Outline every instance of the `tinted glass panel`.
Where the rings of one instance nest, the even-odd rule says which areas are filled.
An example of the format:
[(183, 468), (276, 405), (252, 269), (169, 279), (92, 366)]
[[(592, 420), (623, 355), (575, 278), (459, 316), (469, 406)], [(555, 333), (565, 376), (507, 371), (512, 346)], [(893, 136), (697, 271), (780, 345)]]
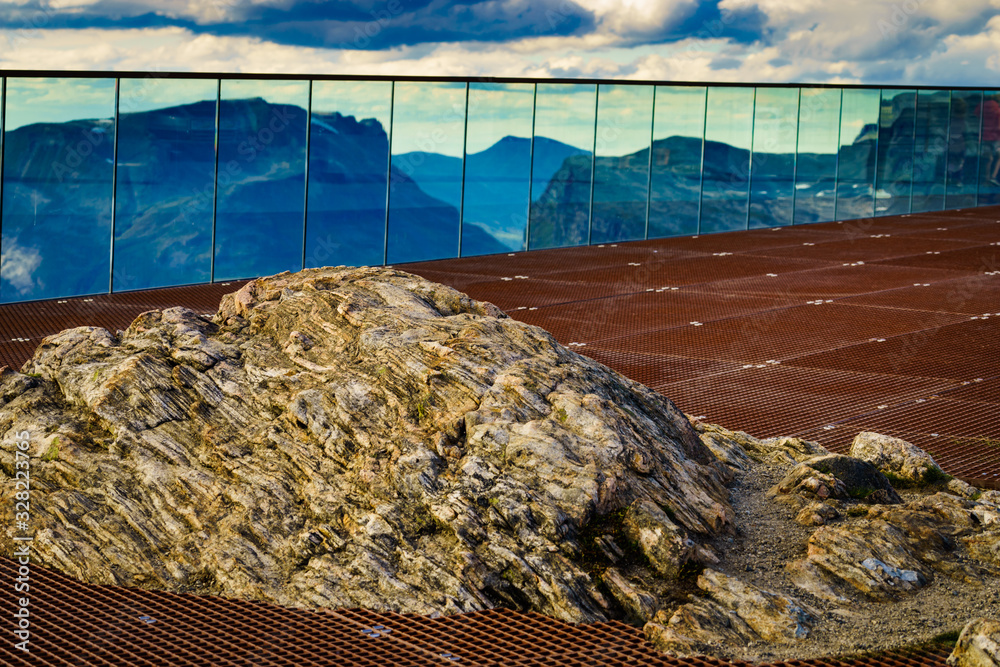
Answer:
[(115, 238), (115, 268), (113, 283), (115, 290), (139, 289), (210, 281), (213, 205), (215, 190), (215, 138), (217, 82), (209, 80), (153, 79), (121, 79), (120, 91)]
[(216, 214), (214, 279), (218, 281), (301, 270), (305, 197), (306, 132), (309, 84), (304, 81), (223, 80), (219, 113), (219, 147), (218, 192)]
[(306, 235), (306, 267), (349, 265), (368, 266), (384, 264), (385, 255), (386, 203), (392, 82), (313, 82), (312, 115), (310, 135), (308, 201)]
[(706, 87), (685, 87), (657, 86), (655, 93), (655, 111), (651, 170), (648, 238), (654, 238), (697, 233), (699, 205), (701, 194), (701, 172), (705, 114)]
[(743, 87), (709, 87), (707, 100), (701, 218), (699, 232), (706, 233), (745, 229), (747, 225), (747, 214), (750, 152), (753, 123), (754, 89)]
[(596, 94), (596, 86), (589, 84), (538, 84), (537, 89), (532, 171), (529, 247), (533, 249), (588, 244), (589, 228)]
[(882, 90), (879, 133), (875, 212), (877, 216), (902, 214), (910, 212), (910, 203), (914, 140), (916, 91)]
[(111, 79), (8, 78), (3, 153), (2, 233), (0, 239), (0, 301), (7, 302), (106, 292), (109, 288), (113, 174), (115, 81)]
[(840, 148), (838, 164), (836, 219), (841, 220), (869, 217), (873, 215), (876, 147), (879, 134), (879, 116), (880, 90), (844, 89), (843, 96), (840, 130)]
[(980, 91), (953, 91), (950, 112), (950, 129), (947, 152), (947, 181), (946, 208), (975, 207), (979, 172), (979, 150), (980, 120), (983, 96)]
[(526, 239), (531, 162), (531, 137), (534, 84), (519, 84), (470, 83), (469, 94), (461, 255), (465, 256), (524, 250), (528, 244)]
[(947, 147), (948, 143), (950, 94), (947, 90), (942, 91), (917, 91), (912, 183), (912, 212), (938, 211), (944, 209)]
[(1000, 91), (985, 91), (983, 105), (980, 113), (981, 121), (981, 149), (978, 206), (1000, 204)]
[(796, 165), (795, 203), (794, 223), (798, 224), (827, 221), (835, 219), (837, 163), (837, 155), (839, 142), (841, 91), (836, 89), (803, 88), (801, 92), (800, 100)]
[(653, 86), (600, 85), (598, 95), (598, 109), (595, 151), (596, 155), (591, 243), (599, 243), (645, 239), (653, 106)]
[(797, 132), (798, 88), (757, 88), (754, 106), (753, 149), (751, 169), (749, 224), (750, 228), (772, 227), (792, 224), (795, 164)]
[(458, 254), (460, 226), (459, 213), (461, 205), (466, 97), (466, 83), (436, 83), (402, 82), (395, 84), (393, 116), (387, 257), (389, 264), (454, 257)]

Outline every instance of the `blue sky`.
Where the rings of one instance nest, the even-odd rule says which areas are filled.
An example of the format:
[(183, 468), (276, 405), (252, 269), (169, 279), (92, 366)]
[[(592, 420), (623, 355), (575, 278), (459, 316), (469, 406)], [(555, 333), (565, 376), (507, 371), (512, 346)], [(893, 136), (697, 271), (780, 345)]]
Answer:
[(0, 2), (0, 67), (8, 69), (86, 69), (309, 73), (467, 75), (585, 77), (671, 80), (883, 83), (930, 85), (979, 85), (1000, 87), (1000, 0), (837, 0), (715, 0), (711, 2), (623, 0), (341, 0), (330, 2), (303, 0), (16, 0)]

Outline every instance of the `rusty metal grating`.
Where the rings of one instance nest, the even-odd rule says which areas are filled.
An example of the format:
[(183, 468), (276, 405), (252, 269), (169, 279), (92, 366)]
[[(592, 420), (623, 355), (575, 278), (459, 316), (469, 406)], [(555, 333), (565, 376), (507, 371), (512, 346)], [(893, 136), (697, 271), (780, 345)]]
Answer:
[[(639, 629), (616, 621), (574, 625), (535, 613), (496, 609), (438, 617), (352, 609), (300, 610), (261, 603), (120, 587), (83, 584), (67, 576), (39, 566), (32, 566), (32, 618), (31, 653), (25, 654), (13, 648), (9, 640), (0, 644), (0, 663), (14, 667), (66, 667), (77, 664), (92, 667), (328, 667), (418, 667), (453, 664), (475, 667), (580, 667), (596, 665), (603, 667), (752, 667), (750, 663), (725, 661), (706, 656), (679, 658), (660, 653), (645, 641)], [(943, 667), (949, 651), (940, 645), (918, 650), (890, 652), (861, 658), (804, 660), (777, 663), (772, 667)], [(0, 574), (9, 585), (17, 574), (16, 561), (0, 557)], [(3, 596), (4, 624), (11, 629), (14, 600), (10, 594)]]
[(65, 329), (80, 326), (98, 326), (113, 331), (126, 328), (141, 312), (178, 306), (184, 306), (203, 313), (215, 313), (222, 295), (239, 290), (246, 281), (189, 286), (31, 302), (0, 305), (0, 364), (18, 368), (30, 357), (42, 338)]

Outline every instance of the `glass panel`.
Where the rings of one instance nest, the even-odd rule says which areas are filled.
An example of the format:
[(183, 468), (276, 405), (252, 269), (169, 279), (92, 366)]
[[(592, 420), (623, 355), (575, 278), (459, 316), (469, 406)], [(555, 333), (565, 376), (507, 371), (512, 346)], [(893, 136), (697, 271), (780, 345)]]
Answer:
[(305, 81), (223, 80), (221, 87), (221, 100), (219, 112), (219, 144), (218, 195), (216, 208), (214, 281), (220, 281), (301, 270), (305, 196), (306, 118), (310, 85)]
[(841, 220), (872, 217), (874, 208), (874, 190), (876, 149), (879, 136), (879, 117), (880, 91), (867, 89), (844, 89), (840, 127), (840, 148), (838, 162), (836, 219)]
[(876, 192), (875, 215), (882, 216), (909, 213), (914, 142), (916, 92), (912, 90), (882, 90), (879, 124), (878, 157), (876, 179)]
[(537, 88), (533, 150), (529, 244), (530, 249), (583, 245), (588, 244), (591, 194), (592, 154), (595, 133), (596, 86), (591, 84), (540, 84)]
[(996, 204), (1000, 204), (1000, 91), (985, 91), (981, 114), (981, 139), (980, 176), (978, 202), (979, 206)]
[(591, 243), (602, 243), (644, 239), (646, 234), (650, 147), (653, 107), (653, 86), (611, 85), (601, 84), (598, 95), (597, 132), (595, 146), (596, 161), (594, 167), (593, 213)]
[(349, 265), (370, 266), (383, 264), (385, 257), (386, 200), (389, 159), (389, 137), (392, 91), (392, 81), (318, 81), (313, 83), (305, 267)]
[(753, 125), (754, 87), (709, 87), (707, 97), (704, 162), (700, 232), (705, 233), (746, 229), (749, 179), (749, 164)]
[(469, 89), (468, 117), (461, 255), (466, 256), (525, 250), (527, 246), (526, 238), (531, 164), (531, 137), (534, 84), (501, 84), (472, 82)]
[(952, 98), (950, 112), (950, 129), (947, 153), (947, 180), (946, 209), (976, 206), (976, 201), (980, 153), (979, 148), (980, 124), (983, 96), (981, 91), (956, 91), (952, 91)]
[(215, 189), (215, 157), (217, 80), (147, 79), (121, 79), (120, 95), (116, 202), (114, 290), (128, 290), (206, 282), (210, 281), (213, 208)]
[(699, 205), (701, 194), (701, 177), (705, 111), (706, 87), (657, 86), (655, 93), (655, 109), (650, 187), (648, 238), (654, 238), (697, 233)]
[(454, 257), (458, 254), (460, 226), (459, 211), (461, 206), (466, 98), (466, 83), (399, 82), (395, 84), (393, 116), (387, 250), (388, 264)]
[(911, 212), (941, 211), (944, 207), (946, 169), (949, 123), (950, 91), (944, 90), (935, 91), (921, 90), (917, 94), (913, 162)]
[(791, 225), (793, 220), (793, 206), (797, 128), (798, 100), (799, 92), (797, 88), (757, 88), (754, 104), (753, 148), (751, 168), (749, 228), (758, 228)]
[(837, 163), (840, 123), (841, 89), (804, 88), (801, 92), (799, 113), (794, 224), (800, 224), (835, 220)]
[(3, 146), (4, 183), (2, 197), (2, 233), (0, 239), (0, 301), (9, 302), (107, 292), (109, 287), (112, 217), (115, 79), (8, 78)]

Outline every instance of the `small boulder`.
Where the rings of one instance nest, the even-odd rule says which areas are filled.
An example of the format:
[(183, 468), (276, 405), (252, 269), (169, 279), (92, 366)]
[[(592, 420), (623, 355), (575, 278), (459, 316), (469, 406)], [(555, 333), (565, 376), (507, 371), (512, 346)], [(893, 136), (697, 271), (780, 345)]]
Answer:
[(980, 495), (980, 490), (973, 486), (959, 479), (956, 478), (949, 481), (946, 488), (949, 492), (960, 497), (970, 499), (979, 495)]
[(952, 653), (947, 660), (948, 665), (955, 667), (1000, 667), (1000, 621), (986, 618), (977, 618), (969, 622), (963, 630)]
[(661, 508), (650, 500), (638, 499), (629, 506), (624, 517), (623, 526), (626, 535), (638, 545), (656, 571), (669, 578), (677, 578), (684, 564), (693, 559), (697, 546), (687, 535), (683, 529), (675, 524)]
[(798, 514), (795, 519), (796, 523), (805, 526), (820, 526), (825, 525), (830, 521), (837, 519), (840, 515), (836, 508), (824, 502), (813, 502), (806, 505)]
[(631, 621), (645, 622), (651, 620), (657, 611), (657, 601), (652, 595), (631, 584), (616, 568), (610, 567), (605, 570), (601, 578), (613, 597), (623, 608)]
[(797, 465), (777, 484), (767, 494), (772, 497), (785, 494), (797, 494), (811, 500), (825, 501), (829, 498), (846, 499), (850, 498), (885, 504), (901, 503), (902, 500), (892, 487), (887, 478), (870, 463), (848, 456), (831, 454), (823, 456), (813, 457)]
[(861, 432), (854, 438), (849, 452), (850, 456), (869, 462), (884, 473), (890, 474), (908, 483), (921, 484), (947, 479), (946, 475), (927, 452), (902, 439), (870, 432)]

